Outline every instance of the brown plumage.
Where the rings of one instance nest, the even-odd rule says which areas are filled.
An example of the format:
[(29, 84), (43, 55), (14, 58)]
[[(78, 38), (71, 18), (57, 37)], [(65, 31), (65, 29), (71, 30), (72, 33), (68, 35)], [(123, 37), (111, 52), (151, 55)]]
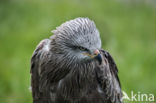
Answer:
[(115, 63), (113, 59), (109, 53), (101, 49), (101, 41), (98, 30), (97, 30), (95, 25), (93, 21), (92, 21), (87, 18), (78, 18), (67, 22), (63, 24), (55, 30), (53, 31), (54, 35), (48, 39), (42, 40), (37, 47), (32, 56), (31, 61), (31, 82), (33, 99), (33, 103), (122, 103), (121, 99), (122, 97), (120, 82), (118, 76), (118, 71)]

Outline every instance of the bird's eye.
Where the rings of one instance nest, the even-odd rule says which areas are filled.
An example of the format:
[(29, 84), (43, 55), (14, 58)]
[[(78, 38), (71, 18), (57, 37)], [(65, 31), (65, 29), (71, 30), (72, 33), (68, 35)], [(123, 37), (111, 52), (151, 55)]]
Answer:
[(84, 51), (88, 50), (86, 48), (79, 46), (81, 47), (77, 47), (81, 50)]

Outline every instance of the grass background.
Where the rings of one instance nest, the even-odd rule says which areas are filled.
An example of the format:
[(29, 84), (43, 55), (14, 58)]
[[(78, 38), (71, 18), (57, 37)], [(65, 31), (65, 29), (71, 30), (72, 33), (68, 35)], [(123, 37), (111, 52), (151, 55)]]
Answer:
[[(103, 48), (111, 53), (115, 60), (119, 69), (119, 75), (123, 89), (129, 96), (131, 91), (145, 93), (149, 93), (156, 94), (156, 70), (155, 66), (156, 58), (156, 2), (151, 0), (147, 1), (147, 0), (84, 0), (0, 0), (0, 103), (32, 103), (32, 99), (31, 94), (28, 89), (30, 85), (30, 60), (32, 53), (39, 41), (52, 35), (50, 31), (54, 29), (62, 23), (68, 20), (73, 19), (77, 17), (88, 17), (93, 20), (94, 20), (100, 32), (102, 40)], [(130, 103), (127, 100), (126, 103)]]

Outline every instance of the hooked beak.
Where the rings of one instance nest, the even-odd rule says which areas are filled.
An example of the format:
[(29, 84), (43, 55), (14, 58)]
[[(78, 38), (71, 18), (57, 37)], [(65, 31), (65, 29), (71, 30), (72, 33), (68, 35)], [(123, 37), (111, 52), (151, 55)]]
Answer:
[(83, 54), (89, 56), (89, 57), (97, 59), (101, 65), (102, 59), (102, 57), (99, 50), (97, 49), (92, 53), (94, 54), (85, 53)]
[(102, 57), (99, 50), (98, 49), (94, 51), (94, 53), (96, 56), (95, 57), (99, 62), (100, 65), (102, 62)]
[(91, 53), (83, 53), (83, 55), (86, 55), (92, 58), (96, 57), (99, 53), (100, 54), (99, 50), (97, 48), (93, 53), (89, 54)]
[(97, 48), (94, 52), (94, 55), (96, 56), (101, 53), (99, 51)]

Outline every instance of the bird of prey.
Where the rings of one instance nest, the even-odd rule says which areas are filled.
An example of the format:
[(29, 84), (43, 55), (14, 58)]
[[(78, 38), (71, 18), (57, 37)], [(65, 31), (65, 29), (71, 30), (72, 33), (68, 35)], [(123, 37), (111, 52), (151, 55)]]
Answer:
[(31, 59), (31, 85), (32, 89), (33, 103), (122, 103), (122, 95), (120, 83), (118, 76), (118, 70), (116, 65), (111, 55), (106, 51), (101, 48), (101, 41), (99, 32), (94, 22), (88, 18), (79, 17), (79, 18), (74, 19), (66, 22), (61, 25), (54, 30), (53, 29), (53, 34), (50, 38), (42, 40), (38, 45), (35, 50)]

